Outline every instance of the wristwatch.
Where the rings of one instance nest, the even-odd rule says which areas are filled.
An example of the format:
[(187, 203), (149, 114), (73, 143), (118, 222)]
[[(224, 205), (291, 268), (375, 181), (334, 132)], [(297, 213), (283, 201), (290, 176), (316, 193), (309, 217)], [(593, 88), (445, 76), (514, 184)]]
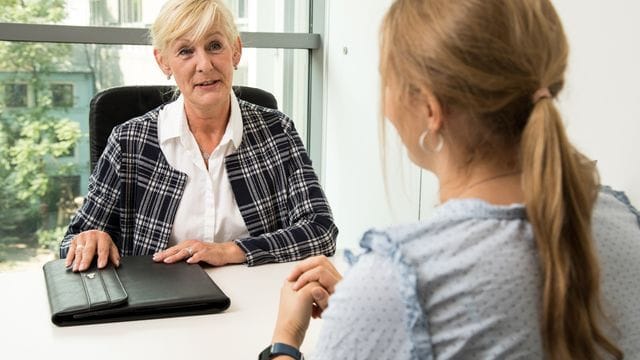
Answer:
[(296, 360), (304, 360), (304, 356), (299, 350), (292, 346), (282, 343), (273, 343), (265, 348), (259, 355), (259, 360), (268, 360), (280, 355), (285, 355), (290, 357)]

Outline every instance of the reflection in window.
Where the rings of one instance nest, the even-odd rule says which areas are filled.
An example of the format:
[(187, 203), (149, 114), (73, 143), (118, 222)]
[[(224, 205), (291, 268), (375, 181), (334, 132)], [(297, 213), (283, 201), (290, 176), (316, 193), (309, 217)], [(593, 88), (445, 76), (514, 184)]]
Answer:
[(27, 107), (28, 103), (28, 88), (27, 84), (21, 83), (11, 83), (5, 84), (4, 91), (4, 100), (5, 106), (10, 107)]
[(52, 98), (52, 105), (55, 107), (63, 107), (67, 108), (73, 106), (73, 84), (51, 84), (50, 86)]

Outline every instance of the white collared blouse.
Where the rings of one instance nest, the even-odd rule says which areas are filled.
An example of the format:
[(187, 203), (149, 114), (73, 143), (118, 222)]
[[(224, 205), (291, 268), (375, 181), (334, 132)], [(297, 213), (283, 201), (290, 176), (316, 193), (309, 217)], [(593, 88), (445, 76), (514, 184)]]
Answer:
[(208, 169), (205, 164), (197, 143), (189, 128), (184, 107), (184, 100), (182, 96), (159, 111), (158, 119), (158, 134), (161, 150), (169, 164), (175, 169), (187, 175), (187, 181), (181, 201), (178, 207), (169, 242), (169, 247), (183, 241), (193, 239), (211, 243), (230, 241), (247, 237), (249, 234), (239, 209), (229, 181), (225, 165), (225, 156), (234, 152), (240, 145), (243, 133), (241, 113), (235, 94), (231, 91), (231, 111), (225, 132), (220, 142), (208, 158)]

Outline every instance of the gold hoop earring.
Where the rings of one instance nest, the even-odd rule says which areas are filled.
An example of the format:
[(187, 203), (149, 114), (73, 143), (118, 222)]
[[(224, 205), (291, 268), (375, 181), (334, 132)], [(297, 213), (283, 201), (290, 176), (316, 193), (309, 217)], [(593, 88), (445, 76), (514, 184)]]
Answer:
[(437, 133), (438, 138), (438, 142), (433, 150), (428, 147), (426, 143), (427, 137), (430, 132), (428, 128), (427, 130), (423, 131), (419, 138), (419, 145), (423, 152), (428, 153), (439, 153), (442, 149), (444, 145), (444, 140), (443, 136), (439, 133)]

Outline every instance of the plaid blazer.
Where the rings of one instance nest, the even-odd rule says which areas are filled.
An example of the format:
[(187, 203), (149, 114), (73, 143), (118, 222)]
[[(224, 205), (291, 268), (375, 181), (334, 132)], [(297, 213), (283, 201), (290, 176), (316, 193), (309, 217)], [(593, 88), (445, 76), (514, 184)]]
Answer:
[[(308, 156), (291, 120), (281, 112), (238, 100), (243, 120), (243, 135), (241, 144), (236, 151), (224, 159), (232, 189), (250, 237), (234, 240), (246, 253), (248, 266), (272, 262), (287, 262), (321, 254), (329, 256), (334, 255), (337, 232), (330, 208)], [(171, 167), (160, 150), (157, 129), (160, 107), (114, 128), (105, 149), (90, 178), (87, 196), (84, 203), (72, 220), (60, 246), (60, 257), (65, 257), (73, 237), (80, 232), (95, 229), (109, 233), (122, 256), (152, 254), (167, 248), (176, 212), (186, 184), (187, 176)]]

